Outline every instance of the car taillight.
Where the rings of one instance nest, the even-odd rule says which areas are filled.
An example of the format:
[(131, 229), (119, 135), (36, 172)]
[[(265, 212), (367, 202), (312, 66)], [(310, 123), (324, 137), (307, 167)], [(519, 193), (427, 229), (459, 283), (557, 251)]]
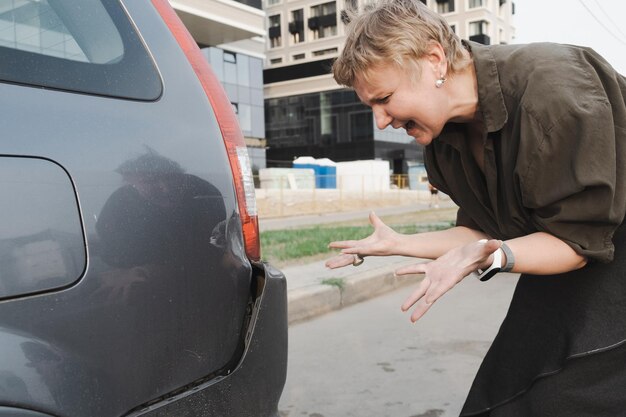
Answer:
[(187, 58), (201, 83), (216, 116), (226, 147), (232, 171), (238, 204), (242, 223), (246, 254), (252, 260), (258, 261), (260, 257), (260, 247), (257, 212), (253, 177), (246, 145), (235, 114), (226, 93), (193, 39), (167, 0), (151, 0), (154, 6), (174, 36)]

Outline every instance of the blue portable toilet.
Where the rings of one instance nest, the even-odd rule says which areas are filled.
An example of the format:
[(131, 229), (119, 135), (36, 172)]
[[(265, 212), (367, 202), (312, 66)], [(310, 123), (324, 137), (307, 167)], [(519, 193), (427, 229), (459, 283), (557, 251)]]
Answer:
[(293, 160), (293, 168), (308, 169), (313, 169), (315, 176), (315, 184), (316, 188), (322, 188), (322, 179), (320, 171), (320, 166), (317, 162), (316, 159), (310, 156), (306, 156), (302, 157), (299, 157)]
[(322, 158), (316, 160), (319, 166), (320, 170), (321, 184), (321, 188), (337, 188), (337, 176), (336, 163), (328, 158)]

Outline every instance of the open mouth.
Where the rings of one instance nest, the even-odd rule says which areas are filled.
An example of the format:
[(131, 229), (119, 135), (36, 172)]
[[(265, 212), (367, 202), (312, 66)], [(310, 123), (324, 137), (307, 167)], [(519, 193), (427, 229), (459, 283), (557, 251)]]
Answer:
[(410, 120), (404, 126), (405, 129), (408, 134), (412, 128), (413, 130), (416, 126), (416, 123)]

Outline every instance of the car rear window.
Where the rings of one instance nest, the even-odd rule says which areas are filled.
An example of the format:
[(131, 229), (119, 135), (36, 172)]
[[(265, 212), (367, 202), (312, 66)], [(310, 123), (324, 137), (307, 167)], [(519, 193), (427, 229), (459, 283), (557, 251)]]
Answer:
[(115, 0), (13, 0), (0, 2), (0, 81), (92, 94), (139, 100), (155, 100), (161, 95), (162, 87), (159, 75), (148, 52), (119, 2)]

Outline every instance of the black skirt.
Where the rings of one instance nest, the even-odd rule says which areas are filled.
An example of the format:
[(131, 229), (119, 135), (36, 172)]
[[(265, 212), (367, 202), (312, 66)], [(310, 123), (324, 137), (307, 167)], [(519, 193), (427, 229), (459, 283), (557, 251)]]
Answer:
[(626, 416), (626, 228), (623, 224), (616, 232), (613, 240), (616, 248), (614, 261), (608, 264), (592, 263), (577, 271), (551, 276), (522, 275), (518, 283), (507, 315), (477, 374), (460, 416), (502, 417), (527, 416), (584, 416), (603, 417)]

